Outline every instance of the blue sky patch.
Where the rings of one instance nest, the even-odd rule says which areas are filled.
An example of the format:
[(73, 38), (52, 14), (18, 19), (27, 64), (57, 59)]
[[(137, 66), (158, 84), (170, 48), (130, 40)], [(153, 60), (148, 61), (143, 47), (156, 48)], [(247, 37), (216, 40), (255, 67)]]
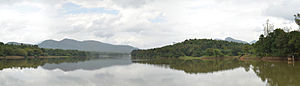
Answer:
[(63, 5), (63, 9), (65, 14), (79, 14), (92, 13), (96, 13), (111, 14), (116, 15), (120, 12), (117, 10), (108, 9), (100, 7), (96, 8), (86, 8), (76, 4), (72, 3), (67, 3)]
[(15, 9), (19, 12), (24, 13), (34, 13), (40, 11), (41, 9), (37, 7), (33, 6), (28, 6), (23, 5), (19, 6), (12, 8)]
[(164, 17), (163, 18), (163, 14), (160, 14), (160, 15), (153, 19), (149, 19), (150, 22), (154, 23), (158, 23), (166, 21)]

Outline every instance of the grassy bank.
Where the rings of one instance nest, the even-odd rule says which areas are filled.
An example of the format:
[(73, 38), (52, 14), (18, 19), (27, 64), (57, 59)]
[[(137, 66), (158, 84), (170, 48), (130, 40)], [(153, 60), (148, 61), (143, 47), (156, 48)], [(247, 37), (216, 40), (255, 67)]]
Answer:
[(234, 58), (238, 58), (238, 56), (226, 56), (222, 57), (208, 56), (197, 57), (187, 56), (181, 56), (183, 57), (179, 57), (179, 59), (186, 60), (205, 60), (218, 59), (226, 59), (231, 58), (229, 59)]
[[(206, 56), (199, 57), (185, 56), (180, 57), (177, 59), (186, 60), (209, 60), (224, 59), (238, 59), (242, 61), (288, 61), (287, 57), (261, 57), (253, 55), (245, 55), (241, 57), (237, 56), (226, 56), (222, 57)], [(296, 59), (294, 60), (298, 60), (300, 59)]]
[(199, 59), (197, 60), (201, 59), (201, 57), (197, 57), (187, 56), (181, 56), (183, 57), (179, 57), (179, 59), (186, 60), (194, 60)]

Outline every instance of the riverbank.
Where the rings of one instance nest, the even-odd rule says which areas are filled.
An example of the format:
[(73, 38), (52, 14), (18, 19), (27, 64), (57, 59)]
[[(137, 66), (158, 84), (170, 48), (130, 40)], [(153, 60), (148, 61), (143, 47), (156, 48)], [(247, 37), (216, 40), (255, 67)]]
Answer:
[(39, 58), (43, 59), (56, 58), (71, 58), (75, 56), (6, 56), (4, 57), (0, 57), (0, 59), (6, 59), (13, 60), (24, 59), (28, 59), (26, 58), (30, 59), (34, 59)]
[(187, 56), (181, 56), (183, 57), (179, 57), (178, 59), (185, 60), (208, 60), (221, 59), (230, 59), (234, 58), (238, 59), (238, 56), (226, 56), (222, 57), (208, 56), (197, 57)]
[[(269, 57), (271, 56), (263, 57), (258, 57), (246, 55), (239, 58), (241, 61), (249, 61), (253, 60), (251, 61), (255, 60), (268, 61), (276, 62), (277, 61), (292, 61), (287, 58), (289, 57)], [(296, 61), (300, 59), (295, 58), (295, 62)]]
[[(208, 60), (223, 59), (238, 59), (242, 61), (255, 61), (253, 60), (257, 61), (261, 60), (262, 61), (288, 61), (288, 58), (286, 57), (260, 57), (248, 55), (243, 55), (245, 56), (227, 56), (221, 57), (205, 56), (199, 57), (183, 56), (178, 58), (178, 59), (185, 60)], [(295, 61), (299, 60), (300, 59), (295, 59)]]

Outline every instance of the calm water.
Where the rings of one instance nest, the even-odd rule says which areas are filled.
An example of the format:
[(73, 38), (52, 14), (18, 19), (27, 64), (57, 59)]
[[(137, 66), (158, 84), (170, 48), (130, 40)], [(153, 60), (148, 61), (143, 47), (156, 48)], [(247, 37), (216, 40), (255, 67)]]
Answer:
[(181, 60), (161, 60), (139, 61), (131, 61), (129, 56), (120, 56), (112, 58), (86, 59), (81, 58), (73, 59), (62, 59), (58, 60), (54, 59), (32, 60), (1, 60), (0, 65), (0, 86), (267, 86), (265, 85), (274, 86), (300, 86), (300, 63), (290, 64), (286, 62), (263, 62), (259, 61), (243, 62), (236, 60), (210, 60), (212, 61), (190, 60), (185, 61)]

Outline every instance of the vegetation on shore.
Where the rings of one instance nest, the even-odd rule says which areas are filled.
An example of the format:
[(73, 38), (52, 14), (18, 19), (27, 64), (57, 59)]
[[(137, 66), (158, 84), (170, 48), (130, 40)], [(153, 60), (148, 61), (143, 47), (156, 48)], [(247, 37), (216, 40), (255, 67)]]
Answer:
[(181, 56), (183, 57), (179, 57), (179, 59), (185, 60), (189, 60), (202, 59), (200, 57), (196, 57), (188, 56)]
[(215, 57), (234, 56), (240, 56), (246, 53), (253, 53), (254, 51), (253, 47), (249, 44), (238, 43), (234, 42), (230, 42), (221, 40), (203, 39), (188, 39), (190, 40), (186, 40), (183, 42), (172, 45), (167, 46), (159, 48), (157, 48), (146, 50), (136, 50), (132, 51), (131, 56), (132, 54), (132, 58), (144, 59), (163, 58), (170, 58), (189, 57), (200, 57), (204, 56), (208, 57), (210, 56)]
[(0, 43), (0, 57), (13, 56), (22, 56), (26, 58), (29, 57), (36, 57), (57, 56), (64, 56), (62, 57), (68, 56), (81, 57), (85, 57), (92, 54), (93, 53), (82, 51), (74, 50), (70, 50), (54, 49), (50, 49), (40, 48), (36, 45), (25, 45), (23, 44), (19, 45), (9, 44), (5, 44), (1, 42)]
[(272, 32), (270, 32), (267, 36), (261, 35), (258, 41), (253, 45), (256, 52), (255, 54), (262, 57), (268, 56), (275, 57), (289, 57), (293, 56), (295, 57), (299, 57), (300, 53), (300, 32), (298, 31), (286, 32), (281, 29), (277, 29)]

